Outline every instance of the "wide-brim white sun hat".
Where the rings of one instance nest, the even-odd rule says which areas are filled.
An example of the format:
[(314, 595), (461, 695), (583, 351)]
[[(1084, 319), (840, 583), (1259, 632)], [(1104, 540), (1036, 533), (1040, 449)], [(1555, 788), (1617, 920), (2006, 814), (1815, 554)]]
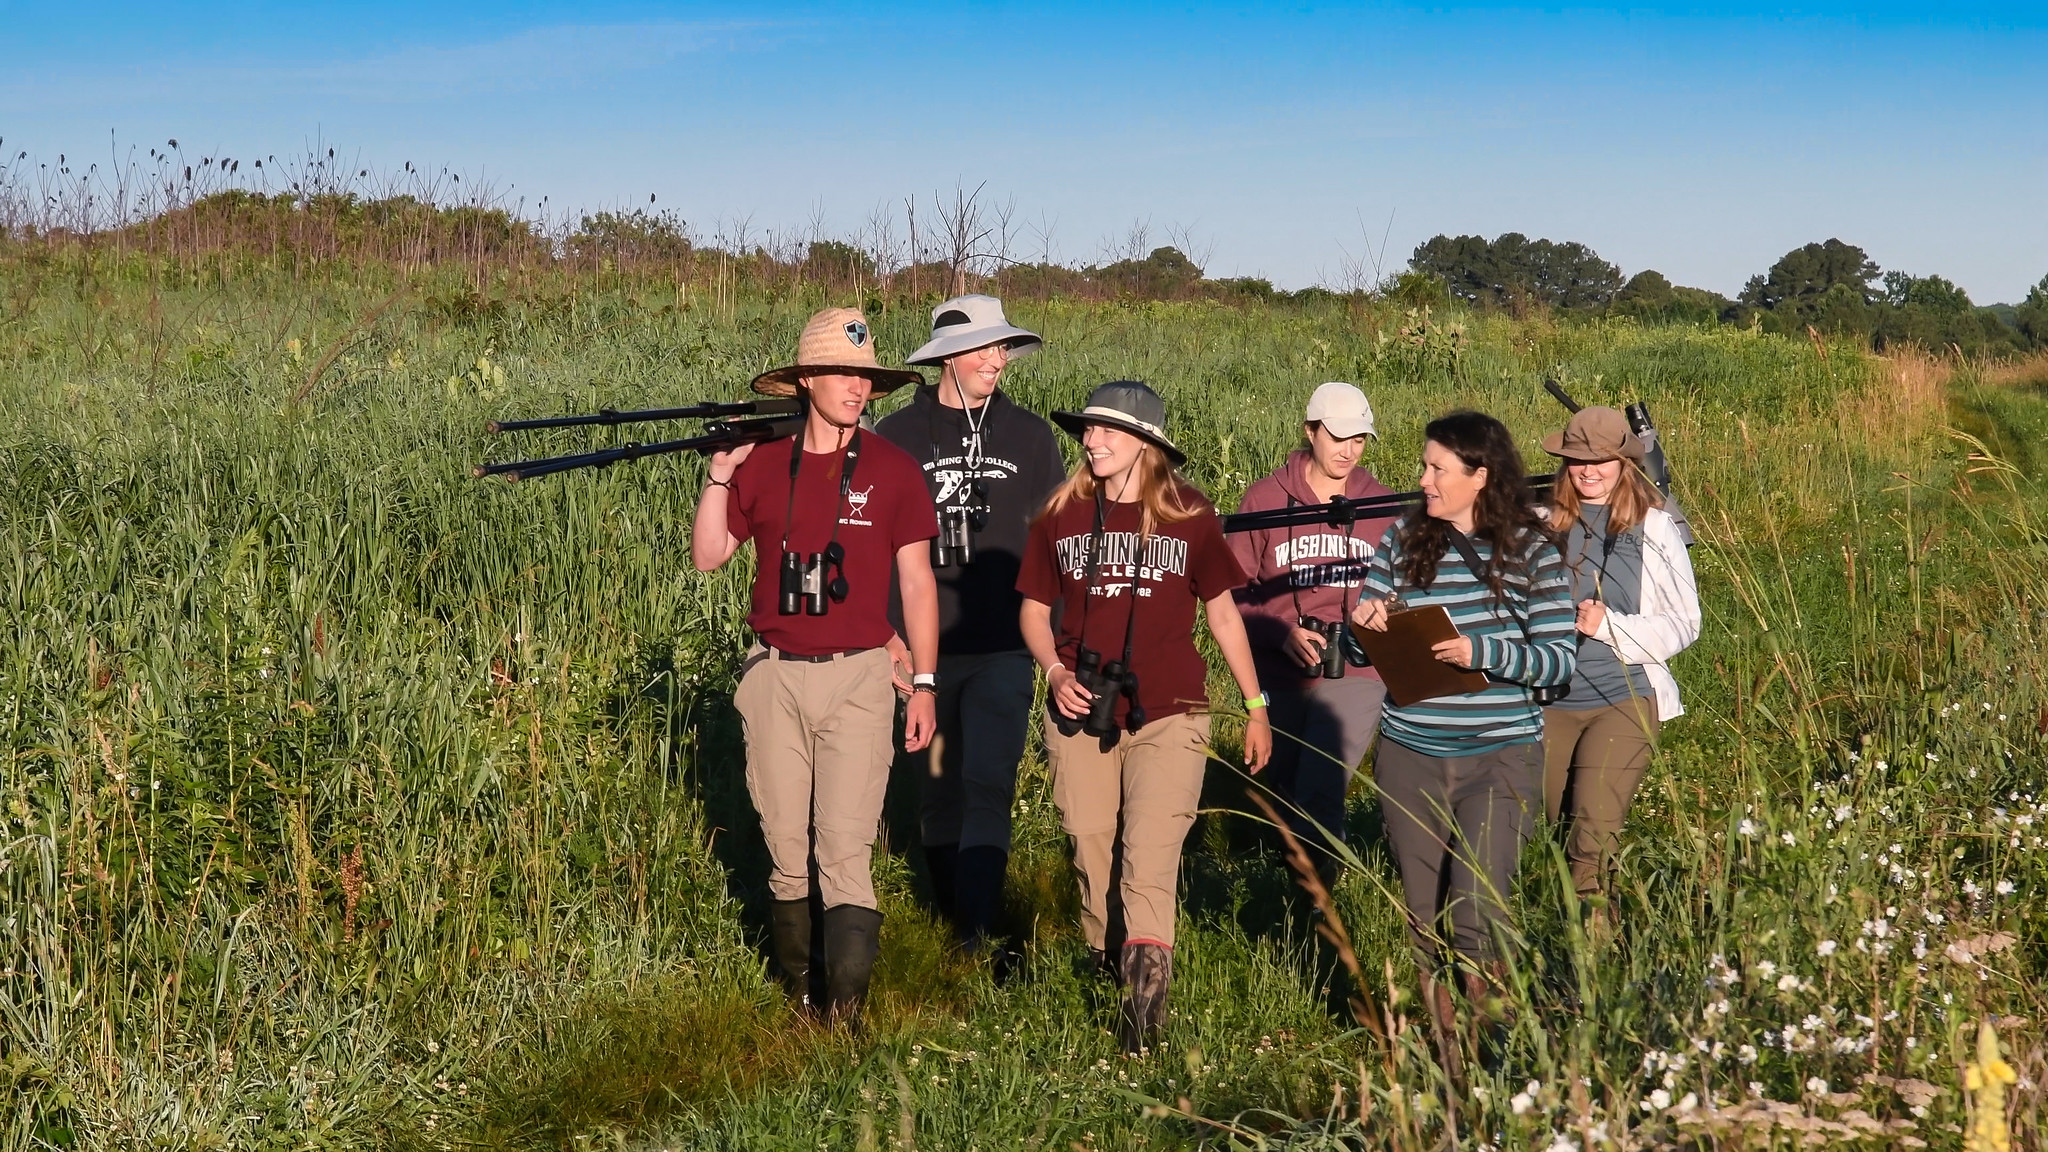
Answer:
[(1004, 344), (1013, 359), (1037, 350), (1044, 344), (1042, 338), (1034, 333), (1011, 325), (1007, 320), (1000, 299), (982, 294), (968, 294), (947, 299), (933, 310), (931, 339), (906, 359), (910, 365), (938, 366), (955, 356), (999, 343)]

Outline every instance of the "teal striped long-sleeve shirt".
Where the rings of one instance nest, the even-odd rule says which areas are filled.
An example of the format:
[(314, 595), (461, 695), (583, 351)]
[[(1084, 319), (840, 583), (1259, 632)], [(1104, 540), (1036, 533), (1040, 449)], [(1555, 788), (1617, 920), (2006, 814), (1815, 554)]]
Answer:
[[(1567, 684), (1576, 661), (1575, 608), (1571, 598), (1568, 571), (1556, 547), (1544, 536), (1534, 534), (1519, 565), (1511, 565), (1501, 599), (1469, 568), (1456, 548), (1448, 548), (1428, 589), (1416, 589), (1402, 575), (1397, 525), (1386, 534), (1367, 572), (1362, 595), (1370, 599), (1398, 595), (1404, 607), (1443, 605), (1460, 633), (1473, 639), (1475, 667), (1489, 675), (1485, 690), (1398, 706), (1388, 701), (1382, 713), (1382, 735), (1412, 750), (1441, 757), (1473, 755), (1542, 739), (1542, 710), (1533, 701), (1531, 687)], [(1491, 562), (1491, 545), (1474, 536), (1471, 546), (1482, 563)]]

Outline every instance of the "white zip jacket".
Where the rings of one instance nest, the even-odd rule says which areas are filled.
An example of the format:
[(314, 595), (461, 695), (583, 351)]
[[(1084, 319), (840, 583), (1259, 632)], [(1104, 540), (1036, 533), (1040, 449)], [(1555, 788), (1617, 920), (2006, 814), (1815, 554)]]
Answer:
[(1702, 622), (1696, 583), (1687, 548), (1678, 532), (1674, 518), (1662, 508), (1650, 508), (1642, 526), (1643, 540), (1642, 585), (1636, 601), (1641, 611), (1632, 615), (1608, 611), (1594, 638), (1612, 647), (1623, 664), (1642, 667), (1653, 687), (1660, 723), (1684, 714), (1677, 685), (1665, 662), (1698, 639)]

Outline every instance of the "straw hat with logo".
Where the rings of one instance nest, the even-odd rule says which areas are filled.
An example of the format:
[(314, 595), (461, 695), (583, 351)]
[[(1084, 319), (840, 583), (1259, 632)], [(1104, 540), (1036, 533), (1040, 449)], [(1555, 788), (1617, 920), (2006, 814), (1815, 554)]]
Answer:
[(1161, 449), (1176, 467), (1186, 462), (1186, 455), (1173, 443), (1164, 430), (1165, 408), (1163, 399), (1142, 381), (1123, 380), (1105, 383), (1094, 389), (1082, 411), (1054, 411), (1051, 420), (1079, 440), (1088, 424), (1098, 424), (1123, 430), (1148, 441)]
[(814, 315), (802, 330), (795, 363), (760, 374), (750, 384), (756, 393), (780, 397), (793, 396), (805, 377), (820, 375), (860, 375), (873, 382), (873, 395), (880, 396), (906, 384), (922, 383), (922, 375), (914, 370), (887, 368), (878, 364), (871, 332), (862, 312), (848, 308), (829, 308)]
[(1571, 417), (1565, 429), (1546, 438), (1542, 446), (1547, 453), (1567, 460), (1594, 463), (1624, 458), (1641, 463), (1645, 455), (1645, 446), (1630, 428), (1623, 413), (1609, 406), (1585, 407)]
[(1043, 345), (1042, 337), (1008, 323), (1000, 299), (979, 293), (949, 298), (933, 309), (932, 338), (908, 358), (907, 363), (914, 365), (939, 366), (952, 357), (1000, 343), (1013, 359), (1037, 350)]

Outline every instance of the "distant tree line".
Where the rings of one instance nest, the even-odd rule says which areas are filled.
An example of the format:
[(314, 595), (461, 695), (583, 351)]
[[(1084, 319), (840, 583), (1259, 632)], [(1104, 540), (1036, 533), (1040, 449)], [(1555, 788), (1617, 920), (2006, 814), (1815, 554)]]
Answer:
[(1955, 347), (1971, 355), (2002, 354), (2048, 347), (2048, 275), (2017, 305), (1978, 306), (1960, 287), (1938, 275), (1917, 276), (1901, 271), (1883, 272), (1862, 248), (1836, 239), (1810, 243), (1785, 254), (1765, 272), (1752, 277), (1735, 300), (1709, 290), (1676, 285), (1656, 270), (1644, 270), (1624, 280), (1621, 269), (1581, 243), (1535, 239), (1511, 231), (1491, 240), (1478, 236), (1435, 236), (1415, 248), (1404, 290), (1415, 293), (1412, 277), (1422, 277), (1445, 298), (1479, 309), (1524, 312), (1537, 309), (1570, 314), (1626, 316), (1654, 322), (1725, 323), (1796, 335), (1807, 332), (1865, 337), (1876, 348), (1908, 343), (1932, 348)]

